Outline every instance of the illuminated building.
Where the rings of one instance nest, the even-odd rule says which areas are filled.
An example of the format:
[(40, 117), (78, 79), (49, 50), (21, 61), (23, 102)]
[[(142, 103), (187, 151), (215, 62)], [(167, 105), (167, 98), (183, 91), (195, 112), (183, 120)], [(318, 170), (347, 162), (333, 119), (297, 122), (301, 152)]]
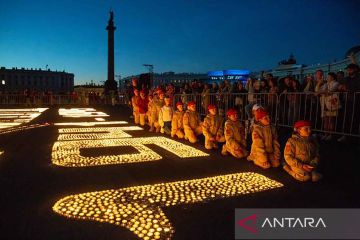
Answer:
[(15, 92), (22, 92), (26, 89), (34, 89), (38, 91), (51, 91), (54, 93), (61, 93), (72, 92), (74, 87), (74, 74), (63, 71), (50, 71), (50, 69), (45, 70), (39, 69), (32, 69), (23, 68), (19, 69), (17, 68), (7, 69), (4, 67), (0, 67), (0, 91)]
[(257, 173), (247, 172), (249, 173), (240, 173), (190, 180), (132, 187), (85, 193), (68, 196), (56, 202), (52, 209), (57, 213), (69, 218), (87, 220), (101, 222), (105, 222), (126, 228), (142, 239), (171, 239), (175, 231), (170, 221), (165, 214), (162, 209), (168, 207), (178, 205), (198, 203), (211, 200), (233, 197), (245, 194), (251, 194), (276, 188), (282, 187), (282, 184)]

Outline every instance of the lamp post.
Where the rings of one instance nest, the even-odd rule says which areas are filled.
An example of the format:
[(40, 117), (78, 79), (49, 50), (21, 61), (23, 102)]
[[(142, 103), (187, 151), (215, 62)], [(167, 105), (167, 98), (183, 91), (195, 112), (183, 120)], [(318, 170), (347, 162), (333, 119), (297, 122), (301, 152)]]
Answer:
[(147, 68), (150, 76), (150, 88), (153, 84), (153, 79), (154, 69), (154, 65), (150, 64), (143, 64), (143, 66)]

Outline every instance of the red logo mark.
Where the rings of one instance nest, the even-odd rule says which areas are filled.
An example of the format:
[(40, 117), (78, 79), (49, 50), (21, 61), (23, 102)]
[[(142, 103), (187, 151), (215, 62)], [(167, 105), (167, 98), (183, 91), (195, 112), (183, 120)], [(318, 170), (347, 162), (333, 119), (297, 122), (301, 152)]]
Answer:
[[(256, 226), (256, 216), (257, 218), (256, 214), (254, 214), (250, 216), (240, 220), (237, 223), (238, 225), (253, 233), (257, 233), (257, 229), (253, 228)], [(246, 225), (245, 223), (249, 221), (251, 221), (251, 222), (253, 226), (254, 227)]]

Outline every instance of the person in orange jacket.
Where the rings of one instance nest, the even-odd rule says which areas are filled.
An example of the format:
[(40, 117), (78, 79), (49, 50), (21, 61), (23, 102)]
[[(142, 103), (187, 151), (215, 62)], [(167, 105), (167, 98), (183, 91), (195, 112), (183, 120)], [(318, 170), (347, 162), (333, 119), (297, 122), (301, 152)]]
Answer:
[(308, 181), (310, 180), (315, 182), (320, 180), (322, 176), (316, 169), (319, 163), (319, 146), (316, 138), (311, 135), (311, 122), (305, 120), (301, 121), (297, 121), (294, 126), (294, 132), (291, 138), (289, 138), (285, 146), (284, 153), (285, 163), (283, 169), (298, 181)]
[(183, 117), (183, 122), (185, 135), (185, 139), (191, 141), (189, 142), (194, 143), (198, 141), (198, 140), (197, 136), (201, 134), (202, 134), (202, 123), (201, 123), (199, 114), (196, 111), (196, 106), (195, 102), (191, 101), (192, 102), (188, 102), (188, 108)]
[(252, 137), (252, 141), (251, 152), (248, 158), (249, 161), (253, 161), (255, 165), (257, 165), (265, 169), (272, 167), (278, 167), (280, 164), (280, 145), (278, 141), (278, 136), (275, 127), (271, 125), (270, 120), (269, 114), (266, 110), (259, 108), (255, 113), (255, 122), (253, 126)]
[(222, 155), (226, 155), (229, 153), (235, 157), (238, 158), (242, 158), (247, 156), (248, 154), (248, 150), (247, 152), (246, 148), (245, 129), (243, 125), (238, 119), (238, 112), (234, 109), (229, 109), (226, 114), (227, 114), (228, 119), (225, 123), (225, 138), (226, 142), (223, 146), (221, 153)]
[(211, 149), (215, 148), (216, 150), (218, 147), (218, 142), (224, 142), (225, 140), (223, 127), (224, 121), (224, 119), (218, 114), (216, 106), (212, 104), (211, 104), (207, 106), (208, 112), (209, 112), (205, 118), (202, 125), (202, 131), (205, 138), (205, 148), (210, 150)]

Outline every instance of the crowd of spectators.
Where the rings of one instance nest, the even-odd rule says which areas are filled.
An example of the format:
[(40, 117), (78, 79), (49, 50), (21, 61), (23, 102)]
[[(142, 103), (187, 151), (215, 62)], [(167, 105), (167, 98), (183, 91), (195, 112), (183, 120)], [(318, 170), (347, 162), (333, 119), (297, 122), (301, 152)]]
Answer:
[(174, 103), (181, 101), (186, 108), (187, 101), (196, 101), (198, 111), (204, 115), (207, 113), (207, 108), (209, 104), (215, 104), (218, 108), (221, 115), (229, 108), (235, 108), (239, 111), (240, 119), (250, 119), (251, 114), (251, 110), (254, 104), (259, 104), (264, 105), (273, 117), (277, 107), (280, 103), (280, 109), (277, 116), (285, 125), (292, 126), (295, 121), (300, 118), (304, 118), (311, 119), (316, 124), (315, 128), (320, 128), (326, 133), (323, 137), (324, 140), (331, 140), (331, 132), (340, 131), (339, 127), (349, 127), (347, 124), (352, 116), (356, 119), (351, 120), (354, 126), (351, 132), (357, 131), (358, 118), (353, 107), (358, 105), (358, 100), (354, 98), (356, 92), (360, 92), (360, 79), (359, 66), (351, 62), (346, 69), (346, 73), (340, 71), (336, 73), (330, 71), (326, 76), (322, 70), (317, 70), (314, 75), (307, 75), (301, 82), (290, 75), (283, 78), (276, 78), (271, 74), (267, 74), (262, 78), (258, 79), (249, 77), (246, 82), (231, 82), (227, 80), (210, 84), (195, 80), (190, 83), (185, 83), (181, 87), (175, 86), (171, 83), (157, 86), (147, 89), (145, 85), (139, 86), (136, 78), (133, 78), (127, 92), (129, 100), (133, 95), (133, 89), (143, 90), (149, 95), (156, 95), (156, 89), (161, 89)]

